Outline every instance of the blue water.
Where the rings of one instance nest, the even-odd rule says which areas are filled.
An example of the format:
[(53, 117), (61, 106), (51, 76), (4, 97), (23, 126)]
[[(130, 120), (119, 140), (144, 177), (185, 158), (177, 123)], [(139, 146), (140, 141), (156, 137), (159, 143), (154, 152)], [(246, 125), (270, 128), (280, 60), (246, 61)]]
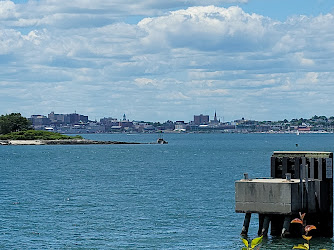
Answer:
[[(243, 221), (243, 214), (234, 213), (234, 181), (242, 178), (245, 171), (251, 177), (270, 177), (270, 156), (274, 150), (303, 150), (334, 151), (334, 134), (287, 135), (271, 134), (165, 134), (164, 139), (168, 141), (169, 145), (78, 145), (36, 146), (0, 146), (0, 249), (241, 249), (242, 244), (239, 236)], [(88, 139), (153, 142), (159, 137), (155, 134), (98, 134), (100, 135), (84, 135)], [(269, 236), (263, 243), (261, 249), (291, 249), (294, 244), (303, 243), (302, 239), (282, 239)], [(334, 244), (333, 239), (321, 239), (312, 239), (313, 249), (327, 248), (333, 250)], [(256, 237), (257, 229), (257, 217), (253, 216), (249, 233), (250, 238)]]

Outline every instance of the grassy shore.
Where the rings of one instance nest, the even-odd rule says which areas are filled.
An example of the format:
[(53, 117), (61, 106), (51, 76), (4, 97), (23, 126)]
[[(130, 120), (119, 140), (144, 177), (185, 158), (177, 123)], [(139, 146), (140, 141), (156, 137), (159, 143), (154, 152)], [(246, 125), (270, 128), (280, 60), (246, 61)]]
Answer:
[(68, 140), (70, 139), (77, 140), (84, 139), (80, 136), (69, 136), (58, 133), (46, 131), (34, 130), (27, 130), (25, 131), (13, 132), (8, 134), (2, 135), (0, 135), (0, 140)]

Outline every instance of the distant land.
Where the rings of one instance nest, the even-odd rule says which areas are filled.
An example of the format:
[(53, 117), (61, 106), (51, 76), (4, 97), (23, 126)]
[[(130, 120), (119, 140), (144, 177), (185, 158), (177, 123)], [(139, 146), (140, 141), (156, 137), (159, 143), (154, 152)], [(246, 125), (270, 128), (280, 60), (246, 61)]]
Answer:
[(100, 144), (166, 144), (167, 142), (160, 138), (156, 143), (146, 143), (132, 142), (110, 141), (101, 141), (84, 139), (84, 138), (78, 135), (74, 136), (70, 136), (48, 131), (38, 130), (23, 130), (21, 131), (13, 132), (5, 134), (0, 134), (0, 145), (77, 145)]
[(186, 122), (181, 120), (177, 121), (172, 121), (168, 120), (162, 123), (149, 121), (130, 121), (124, 114), (122, 119), (107, 117), (102, 118), (98, 121), (90, 120), (88, 116), (75, 113), (67, 114), (57, 114), (52, 112), (47, 115), (31, 115), (29, 119), (32, 125), (35, 130), (41, 130), (52, 131), (64, 134), (105, 133), (181, 133), (185, 132), (202, 133), (218, 132), (221, 133), (334, 133), (334, 116), (329, 117), (316, 115), (307, 119), (302, 118), (289, 120), (285, 119), (280, 121), (259, 121), (242, 118), (241, 119), (227, 122), (218, 119), (216, 113), (212, 119), (207, 115), (194, 115), (193, 121)]

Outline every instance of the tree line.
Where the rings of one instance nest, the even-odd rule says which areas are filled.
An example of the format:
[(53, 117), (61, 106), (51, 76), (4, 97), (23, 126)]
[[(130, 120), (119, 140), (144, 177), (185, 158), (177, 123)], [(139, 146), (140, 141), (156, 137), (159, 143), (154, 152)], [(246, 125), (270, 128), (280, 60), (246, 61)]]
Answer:
[(10, 113), (12, 114), (1, 115), (0, 118), (0, 134), (8, 134), (12, 132), (15, 132), (28, 130), (32, 130), (32, 127), (30, 122), (27, 118), (23, 117), (20, 113)]

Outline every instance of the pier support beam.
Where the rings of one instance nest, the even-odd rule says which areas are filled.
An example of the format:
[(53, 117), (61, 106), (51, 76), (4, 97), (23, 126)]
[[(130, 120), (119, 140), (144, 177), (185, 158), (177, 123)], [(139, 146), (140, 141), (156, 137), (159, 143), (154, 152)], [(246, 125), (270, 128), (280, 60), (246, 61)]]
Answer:
[(281, 237), (285, 238), (286, 237), (290, 234), (289, 229), (290, 229), (291, 217), (289, 216), (285, 216), (284, 220), (283, 225), (281, 236)]
[(264, 216), (263, 227), (261, 232), (261, 236), (262, 234), (265, 238), (268, 234), (268, 233), (270, 222), (270, 216), (266, 215)]
[(258, 232), (258, 236), (261, 236), (263, 227), (264, 219), (265, 215), (264, 214), (260, 214), (258, 215), (259, 217), (259, 225)]
[(248, 230), (250, 222), (251, 217), (251, 213), (246, 213), (245, 216), (244, 222), (242, 230), (241, 235), (245, 235), (245, 237), (248, 233)]
[(270, 221), (271, 227), (270, 234), (273, 236), (281, 236), (282, 228), (283, 227), (284, 215), (274, 214), (272, 215), (271, 216), (271, 223)]

